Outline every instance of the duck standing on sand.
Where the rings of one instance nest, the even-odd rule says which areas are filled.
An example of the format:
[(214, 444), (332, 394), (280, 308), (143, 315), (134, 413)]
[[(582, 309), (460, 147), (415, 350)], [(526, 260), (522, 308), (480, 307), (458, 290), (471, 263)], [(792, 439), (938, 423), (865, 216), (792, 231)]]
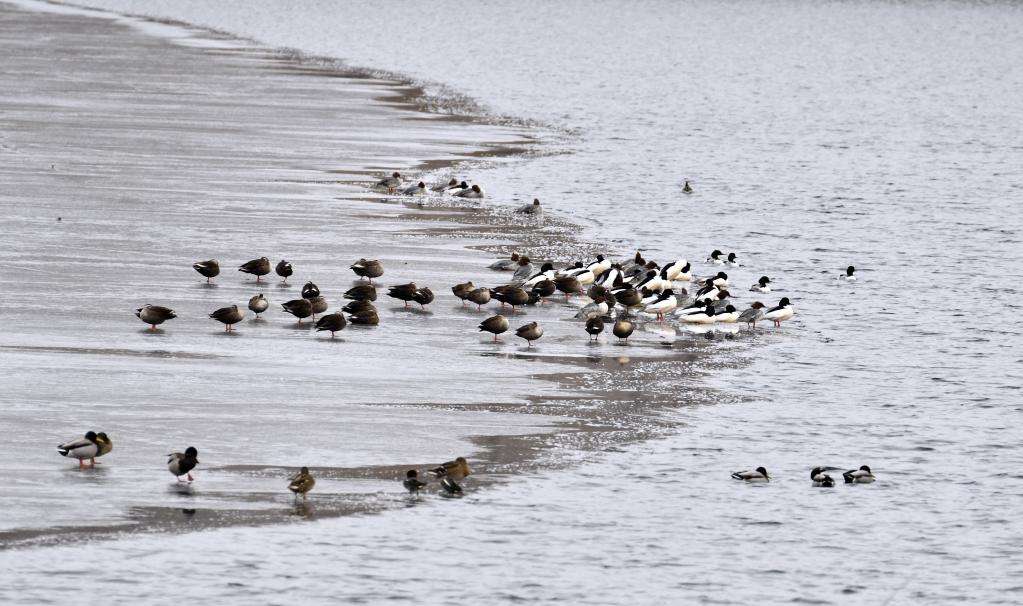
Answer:
[(354, 273), (361, 278), (367, 278), (372, 285), (372, 279), (382, 276), (384, 272), (382, 265), (378, 260), (368, 260), (364, 258), (350, 266)]
[(255, 313), (255, 317), (259, 319), (259, 314), (265, 311), (268, 307), (269, 303), (262, 293), (261, 293), (249, 299), (248, 308)]
[(255, 275), (257, 283), (261, 281), (261, 277), (270, 273), (271, 269), (269, 259), (265, 257), (261, 257), (261, 258), (249, 261), (240, 266), (238, 270), (244, 273)]
[(482, 321), (479, 325), (479, 330), (492, 333), (494, 336), (494, 343), (498, 340), (498, 335), (507, 331), (509, 327), (509, 322), (504, 316), (499, 314), (488, 318)]
[(193, 269), (194, 269), (203, 276), (207, 278), (207, 283), (210, 283), (213, 277), (215, 277), (220, 274), (220, 269), (218, 261), (211, 258), (210, 260), (198, 262), (192, 265)]
[(282, 282), (286, 283), (288, 277), (293, 276), (293, 268), (291, 264), (285, 260), (281, 260), (275, 267), (275, 271), (277, 275), (283, 278)]
[(532, 322), (519, 327), (516, 331), (516, 336), (527, 340), (527, 347), (531, 347), (531, 342), (540, 339), (544, 333), (543, 328), (536, 322)]
[(209, 314), (209, 317), (225, 324), (225, 332), (229, 332), (233, 331), (233, 325), (241, 321), (245, 317), (245, 312), (235, 304), (228, 307), (220, 308)]
[(79, 469), (85, 468), (84, 459), (91, 459), (90, 465), (95, 465), (95, 458), (103, 455), (112, 450), (112, 444), (107, 437), (105, 433), (97, 434), (92, 431), (88, 431), (83, 438), (75, 439), (59, 445), (56, 450), (63, 456), (79, 459)]
[(418, 479), (418, 471), (413, 469), (406, 472), (406, 476), (403, 482), (403, 487), (413, 496), (418, 496), (419, 490), (427, 485), (427, 482), (424, 482)]
[(156, 332), (156, 326), (163, 323), (167, 320), (176, 318), (176, 313), (169, 308), (161, 306), (147, 304), (137, 309), (135, 315), (144, 322), (151, 325), (151, 330)]
[(307, 494), (315, 485), (315, 479), (309, 471), (307, 467), (302, 467), (298, 474), (290, 478), (289, 482), (288, 489), (295, 494), (296, 500), (300, 493), (303, 498), (304, 503), (307, 499)]
[(168, 469), (177, 479), (180, 483), (180, 476), (186, 475), (189, 482), (194, 481), (190, 473), (199, 462), (197, 458), (197, 449), (191, 446), (186, 449), (184, 453), (176, 452), (168, 455)]
[(732, 478), (752, 483), (769, 482), (770, 480), (767, 470), (763, 467), (758, 467), (753, 471), (739, 471), (731, 474)]
[(317, 321), (315, 326), (317, 331), (329, 331), (331, 334), (331, 338), (335, 338), (335, 333), (344, 329), (347, 325), (347, 321), (341, 312), (335, 312), (324, 316)]
[(464, 457), (457, 457), (455, 460), (446, 462), (439, 466), (427, 471), (432, 475), (439, 478), (448, 477), (456, 481), (461, 480), (470, 475), (471, 471)]

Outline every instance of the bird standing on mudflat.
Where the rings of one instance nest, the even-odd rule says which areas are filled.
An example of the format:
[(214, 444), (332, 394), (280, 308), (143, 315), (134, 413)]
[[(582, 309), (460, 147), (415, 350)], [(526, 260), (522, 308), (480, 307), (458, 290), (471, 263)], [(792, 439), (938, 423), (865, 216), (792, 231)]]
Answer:
[(427, 486), (427, 482), (424, 482), (418, 479), (418, 470), (407, 470), (405, 479), (403, 481), (403, 486), (410, 494), (414, 496), (418, 495), (420, 489)]
[(494, 336), (494, 342), (498, 341), (497, 336), (507, 331), (509, 327), (509, 322), (504, 316), (499, 314), (488, 318), (482, 321), (479, 325), (479, 330), (492, 333)]
[(469, 282), (457, 284), (452, 287), (452, 292), (456, 298), (460, 299), (463, 306), (464, 306), (469, 294), (476, 288), (470, 280)]
[(434, 295), (429, 287), (423, 287), (415, 290), (412, 297), (413, 301), (420, 304), (424, 310), (426, 305), (434, 301)]
[(477, 304), (479, 312), (482, 305), (488, 303), (491, 299), (491, 290), (485, 287), (477, 288), (469, 292), (466, 298), (471, 302)]
[(406, 284), (396, 285), (389, 288), (387, 294), (390, 297), (400, 300), (404, 302), (404, 308), (408, 308), (408, 303), (413, 300), (413, 298), (417, 289), (415, 283), (410, 283)]

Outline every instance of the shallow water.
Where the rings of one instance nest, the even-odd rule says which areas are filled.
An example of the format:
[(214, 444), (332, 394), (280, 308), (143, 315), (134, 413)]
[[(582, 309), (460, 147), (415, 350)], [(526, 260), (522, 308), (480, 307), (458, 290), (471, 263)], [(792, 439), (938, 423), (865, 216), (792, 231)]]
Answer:
[[(622, 250), (641, 248), (648, 257), (702, 260), (713, 247), (736, 251), (746, 266), (730, 272), (744, 304), (754, 299), (743, 287), (766, 273), (795, 304), (798, 316), (779, 330), (764, 329), (740, 370), (720, 369), (703, 381), (719, 403), (675, 413), (686, 428), (669, 437), (599, 456), (580, 454), (582, 466), (520, 478), (454, 503), (430, 498), (408, 511), (280, 528), (236, 529), (170, 538), (137, 538), (98, 546), (118, 562), (145, 553), (150, 566), (187, 565), (194, 594), (243, 599), (301, 581), (309, 594), (376, 601), (421, 592), (438, 602), (530, 600), (607, 603), (664, 601), (870, 603), (1019, 603), (1023, 526), (1012, 513), (1022, 492), (1023, 447), (1014, 428), (1020, 417), (1020, 328), (1013, 321), (1018, 295), (1023, 112), (1019, 6), (981, 3), (783, 3), (739, 8), (728, 2), (645, 3), (626, 12), (609, 4), (347, 4), (344, 14), (320, 2), (249, 4), (242, 20), (236, 3), (95, 1), (90, 4), (174, 18), (452, 86), (502, 114), (532, 118), (574, 130), (551, 145), (573, 152), (501, 164), (478, 175), (496, 204), (513, 205), (539, 194), (550, 210), (587, 223), (586, 236)], [(870, 463), (878, 484), (811, 490), (806, 472), (817, 464), (853, 467)], [(15, 570), (28, 576), (52, 557), (75, 562), (86, 547), (20, 552)], [(728, 471), (765, 465), (776, 479), (762, 488), (737, 485)], [(84, 563), (74, 569), (108, 589), (127, 576)], [(834, 278), (849, 263), (862, 270), (855, 286)], [(471, 14), (469, 25), (452, 33), (451, 16)], [(239, 571), (243, 582), (230, 587), (219, 576)], [(695, 194), (680, 195), (681, 179), (692, 178)]]

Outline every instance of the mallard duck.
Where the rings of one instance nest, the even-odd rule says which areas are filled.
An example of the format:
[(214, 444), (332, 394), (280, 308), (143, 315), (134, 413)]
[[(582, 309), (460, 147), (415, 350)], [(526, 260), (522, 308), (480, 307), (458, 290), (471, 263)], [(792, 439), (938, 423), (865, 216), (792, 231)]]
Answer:
[(871, 483), (875, 481), (875, 477), (872, 472), (869, 466), (863, 465), (857, 470), (851, 470), (843, 473), (843, 477), (846, 483)]
[(482, 305), (489, 303), (491, 296), (490, 288), (480, 287), (469, 292), (466, 298), (471, 302), (477, 304), (479, 312)]
[(543, 213), (543, 210), (540, 203), (539, 199), (534, 199), (533, 203), (521, 206), (515, 212), (520, 214), (535, 215), (539, 215)]
[(404, 302), (404, 307), (407, 309), (409, 301), (412, 301), (417, 289), (417, 287), (413, 281), (411, 283), (393, 286), (388, 289), (387, 296), (400, 300)]
[(302, 467), (299, 473), (289, 479), (288, 489), (295, 494), (296, 499), (299, 494), (303, 496), (303, 501), (307, 501), (307, 494), (315, 485), (315, 479), (309, 471), (307, 467)]
[(596, 339), (604, 330), (605, 326), (601, 317), (593, 317), (587, 320), (585, 327), (586, 332), (589, 334), (591, 339)]
[(147, 304), (136, 310), (135, 315), (144, 322), (151, 325), (151, 330), (155, 331), (158, 324), (161, 324), (167, 320), (176, 318), (176, 313), (172, 310), (166, 307)]
[(450, 496), (460, 496), (464, 493), (462, 487), (450, 477), (444, 477), (440, 482), (440, 484), (445, 493)]
[(375, 286), (371, 284), (364, 284), (352, 287), (344, 293), (343, 298), (357, 301), (361, 300), (370, 301), (375, 301), (377, 298), (377, 291)]
[(786, 320), (792, 318), (794, 314), (794, 310), (788, 298), (785, 297), (780, 300), (778, 305), (770, 309), (765, 312), (763, 318), (774, 322), (775, 327), (780, 327), (781, 323)]
[(757, 283), (751, 286), (749, 290), (752, 292), (767, 293), (771, 292), (771, 288), (769, 285), (771, 281), (768, 276), (761, 276)]
[(766, 469), (763, 467), (758, 467), (753, 471), (740, 471), (732, 473), (731, 477), (735, 479), (753, 483), (760, 482), (769, 482), (770, 479)]
[(403, 482), (404, 488), (413, 496), (418, 495), (420, 489), (427, 486), (427, 482), (424, 482), (418, 479), (418, 471), (413, 469), (406, 472), (406, 476)]
[(496, 261), (488, 266), (489, 269), (499, 271), (509, 271), (515, 269), (518, 265), (520, 258), (518, 254), (513, 252), (510, 258)]
[(209, 314), (209, 317), (225, 324), (225, 332), (229, 332), (233, 330), (233, 325), (242, 321), (245, 315), (244, 311), (236, 305), (233, 305), (228, 307), (220, 308)]
[(212, 278), (217, 276), (220, 272), (219, 264), (217, 260), (211, 259), (210, 260), (198, 262), (192, 265), (193, 269), (203, 276), (207, 278), (207, 283), (210, 283)]
[(613, 335), (620, 340), (627, 340), (633, 333), (635, 329), (635, 325), (631, 321), (619, 318), (614, 324), (612, 330)]
[(335, 312), (324, 316), (317, 321), (315, 326), (317, 331), (330, 331), (331, 335), (331, 338), (334, 338), (336, 332), (343, 330), (347, 324), (347, 321), (341, 312)]
[(419, 303), (425, 310), (425, 305), (430, 304), (434, 299), (434, 295), (429, 287), (415, 289), (412, 299), (414, 302)]
[(186, 475), (189, 482), (193, 481), (190, 471), (200, 462), (197, 459), (197, 449), (191, 446), (186, 449), (184, 453), (176, 452), (168, 455), (168, 470), (180, 481), (180, 476)]
[(343, 312), (351, 314), (355, 314), (366, 311), (378, 312), (376, 308), (372, 302), (368, 300), (356, 300), (348, 303), (342, 309)]
[(291, 314), (297, 318), (299, 324), (301, 324), (301, 320), (312, 315), (312, 303), (307, 299), (296, 299), (285, 302), (282, 305), (283, 310)]
[(324, 313), (328, 308), (328, 303), (325, 297), (321, 296), (317, 296), (308, 299), (314, 321), (317, 314)]
[(469, 282), (458, 284), (452, 287), (452, 293), (461, 301), (463, 307), (468, 296), (475, 288), (471, 280)]
[(470, 467), (468, 466), (467, 461), (464, 457), (459, 457), (452, 461), (448, 461), (435, 468), (428, 470), (428, 473), (437, 477), (448, 477), (456, 481), (462, 480), (471, 473)]
[(92, 431), (88, 431), (83, 438), (72, 440), (62, 444), (58, 445), (57, 450), (63, 456), (79, 459), (79, 469), (85, 468), (84, 460), (89, 459), (95, 464), (95, 457), (100, 456), (100, 447), (97, 434)]
[(363, 310), (352, 314), (348, 317), (351, 324), (374, 326), (379, 325), (379, 319), (377, 311), (374, 309)]
[(276, 274), (282, 277), (285, 284), (289, 276), (293, 275), (293, 268), (291, 264), (285, 260), (282, 260), (276, 265), (275, 270)]
[(531, 347), (531, 342), (542, 337), (544, 333), (543, 328), (536, 322), (531, 322), (520, 327), (516, 331), (516, 336), (525, 339), (527, 342), (527, 347)]
[(402, 184), (402, 177), (399, 172), (395, 171), (391, 176), (383, 178), (376, 183), (374, 187), (377, 189), (381, 189), (385, 190), (389, 193), (394, 193)]
[(368, 279), (370, 284), (372, 284), (372, 279), (377, 278), (383, 275), (384, 270), (381, 264), (378, 260), (367, 260), (364, 258), (356, 262), (350, 267), (357, 276)]
[(756, 322), (763, 317), (765, 305), (758, 301), (750, 305), (752, 306), (741, 313), (737, 321), (745, 323), (749, 326), (755, 327)]
[(509, 327), (509, 321), (502, 315), (496, 315), (483, 320), (479, 325), (479, 330), (492, 333), (494, 336), (494, 342), (498, 341), (497, 336), (507, 331)]
[(255, 313), (255, 314), (258, 319), (260, 313), (264, 312), (269, 307), (269, 303), (262, 293), (261, 293), (249, 299), (248, 308)]
[[(96, 455), (97, 458), (105, 455), (112, 451), (113, 447), (112, 442), (105, 432), (100, 432), (96, 434), (96, 442), (99, 447), (99, 450)], [(95, 464), (95, 459), (93, 459), (91, 463)]]
[(269, 259), (265, 257), (261, 257), (261, 258), (249, 261), (240, 266), (238, 270), (244, 273), (255, 275), (257, 278), (256, 282), (260, 282), (262, 276), (269, 274), (271, 270)]
[(320, 290), (316, 284), (309, 280), (302, 288), (301, 293), (301, 297), (305, 299), (311, 299), (320, 296)]

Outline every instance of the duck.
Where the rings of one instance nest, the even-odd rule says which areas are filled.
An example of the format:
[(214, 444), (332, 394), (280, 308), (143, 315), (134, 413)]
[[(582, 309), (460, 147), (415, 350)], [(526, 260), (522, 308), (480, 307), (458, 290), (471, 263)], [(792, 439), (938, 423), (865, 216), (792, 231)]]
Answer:
[(509, 327), (509, 321), (502, 315), (498, 314), (482, 321), (478, 327), (480, 331), (493, 333), (495, 343), (498, 339), (498, 335), (507, 331)]
[(405, 478), (403, 481), (403, 486), (410, 494), (414, 496), (418, 495), (420, 489), (427, 486), (427, 482), (424, 482), (418, 479), (418, 471), (413, 469), (407, 471)]
[(515, 212), (519, 214), (534, 215), (540, 215), (543, 213), (543, 209), (541, 205), (540, 201), (537, 197), (532, 203), (521, 206)]
[(601, 254), (597, 254), (596, 259), (587, 266), (587, 269), (594, 274), (595, 278), (599, 278), (606, 272), (611, 269), (612, 265), (611, 260), (606, 258)]
[(257, 283), (261, 281), (261, 277), (270, 273), (270, 264), (269, 259), (265, 257), (261, 257), (261, 258), (248, 261), (239, 267), (238, 271), (256, 276), (256, 281)]
[(197, 458), (198, 453), (196, 447), (188, 446), (184, 453), (177, 452), (169, 454), (167, 463), (168, 469), (177, 479), (180, 483), (180, 477), (184, 474), (189, 482), (195, 480), (190, 473), (196, 466), (199, 462)]
[(426, 184), (422, 180), (415, 185), (408, 187), (401, 191), (402, 195), (411, 196), (425, 196), (429, 194)]
[(230, 305), (232, 306), (220, 308), (209, 314), (209, 317), (224, 324), (225, 326), (225, 332), (229, 332), (233, 331), (233, 325), (242, 321), (245, 315), (244, 311), (236, 305)]
[(307, 299), (311, 299), (320, 296), (320, 290), (316, 284), (309, 280), (302, 288), (301, 293), (302, 298)]
[(528, 256), (521, 256), (516, 263), (511, 281), (513, 283), (521, 283), (527, 280), (537, 272), (535, 268)]
[(741, 265), (737, 258), (736, 253), (730, 252), (727, 256), (725, 261), (725, 265), (732, 267), (738, 267)]
[(845, 274), (840, 275), (838, 279), (843, 280), (849, 282), (853, 282), (857, 280), (855, 273), (856, 270), (854, 266), (851, 265), (846, 268)]
[(875, 476), (873, 475), (869, 466), (863, 465), (857, 470), (851, 470), (843, 473), (843, 477), (846, 483), (871, 483), (875, 481)]
[(664, 320), (664, 315), (676, 309), (678, 302), (672, 290), (669, 289), (662, 292), (655, 301), (646, 305), (644, 311), (647, 313), (655, 314), (658, 321)]
[(567, 302), (571, 295), (580, 292), (583, 288), (583, 286), (577, 278), (573, 276), (561, 276), (554, 279), (557, 290), (565, 294), (565, 299)]
[(428, 473), (436, 477), (448, 477), (456, 481), (462, 480), (471, 473), (470, 467), (468, 466), (467, 461), (464, 457), (457, 457), (455, 460), (446, 462), (435, 468), (428, 470)]
[(706, 260), (707, 264), (724, 265), (725, 260), (720, 257), (724, 254), (721, 250), (714, 249), (711, 254)]
[(740, 315), (740, 313), (734, 306), (729, 304), (725, 307), (723, 311), (715, 311), (714, 322), (719, 323), (736, 323)]
[(527, 347), (531, 347), (531, 342), (540, 339), (544, 333), (543, 328), (538, 323), (534, 321), (519, 327), (516, 331), (516, 336), (525, 339), (527, 342)]
[(369, 301), (376, 301), (377, 297), (377, 291), (375, 286), (371, 284), (363, 284), (352, 287), (344, 293), (343, 298), (345, 299), (358, 301), (362, 300)]
[(440, 483), (441, 487), (448, 496), (460, 496), (464, 493), (462, 488), (452, 477), (444, 477)]
[(475, 287), (471, 280), (465, 283), (457, 284), (452, 287), (452, 292), (456, 298), (458, 298), (464, 306), (469, 294), (475, 289)]
[(529, 302), (530, 298), (529, 292), (522, 288), (513, 286), (501, 286), (491, 290), (491, 296), (503, 304), (507, 304), (511, 306), (513, 315), (517, 307), (525, 305)]
[(462, 190), (455, 194), (455, 196), (468, 199), (481, 199), (485, 197), (483, 191), (480, 186), (475, 184), (470, 187)]
[(135, 315), (144, 322), (151, 325), (151, 330), (156, 332), (156, 326), (168, 320), (176, 318), (176, 313), (172, 309), (162, 306), (146, 304), (141, 308), (136, 309)]
[(631, 260), (621, 263), (623, 274), (630, 275), (633, 270), (639, 267), (645, 267), (646, 262), (640, 251), (637, 251)]
[(709, 303), (700, 311), (694, 311), (680, 316), (680, 320), (686, 323), (703, 324), (715, 323), (715, 313), (713, 304)]
[(729, 280), (728, 276), (725, 272), (721, 271), (714, 276), (703, 279), (696, 283), (700, 286), (712, 285), (719, 287), (725, 287), (729, 286)]
[(447, 183), (440, 183), (436, 184), (430, 188), (431, 191), (439, 193), (443, 192), (450, 189), (458, 186), (459, 180), (455, 178), (451, 178)]
[(688, 180), (685, 180), (682, 190), (682, 192), (686, 194), (690, 194), (694, 192)]
[(282, 282), (285, 283), (287, 282), (287, 278), (293, 275), (293, 268), (291, 264), (285, 260), (281, 259), (275, 267), (275, 272), (278, 276), (282, 277)]
[(489, 303), (491, 296), (491, 290), (485, 287), (480, 287), (469, 292), (466, 297), (471, 303), (475, 303), (478, 307), (478, 311), (480, 310), (482, 305)]
[(361, 312), (368, 311), (376, 312), (377, 310), (371, 301), (367, 300), (356, 300), (348, 303), (342, 309), (343, 312), (351, 314), (357, 314)]
[(291, 314), (297, 318), (299, 324), (301, 324), (301, 320), (310, 316), (313, 314), (312, 307), (312, 303), (307, 299), (296, 299), (285, 302), (282, 305), (283, 310)]
[(60, 454), (65, 457), (75, 458), (79, 460), (79, 469), (85, 468), (84, 460), (91, 459), (91, 465), (95, 465), (95, 457), (100, 456), (100, 445), (98, 442), (98, 435), (93, 431), (88, 431), (83, 438), (72, 440), (59, 445), (57, 449)]
[(613, 291), (612, 292), (618, 303), (622, 304), (626, 309), (637, 308), (642, 304), (643, 296), (641, 292), (634, 288), (630, 287), (619, 290)]
[(296, 500), (300, 493), (303, 498), (304, 503), (307, 499), (307, 494), (315, 485), (315, 479), (309, 471), (308, 467), (302, 467), (297, 475), (293, 476), (289, 480), (288, 489), (295, 494)]
[(269, 302), (262, 293), (260, 293), (250, 298), (248, 305), (248, 309), (254, 312), (256, 318), (259, 318), (259, 314), (265, 311), (269, 306)]
[(429, 287), (424, 287), (416, 290), (413, 294), (413, 301), (420, 304), (421, 308), (425, 309), (425, 305), (430, 304), (434, 299), (434, 295)]
[(331, 338), (335, 338), (335, 333), (342, 330), (346, 327), (347, 322), (344, 316), (341, 312), (335, 312), (322, 317), (317, 321), (315, 326), (317, 331), (329, 331), (331, 334)]
[(349, 322), (354, 325), (360, 325), (375, 326), (379, 324), (379, 317), (375, 308), (352, 313), (349, 317)]
[(737, 322), (745, 323), (749, 326), (755, 327), (756, 322), (764, 316), (764, 309), (766, 306), (762, 303), (757, 301), (739, 315)]
[(763, 318), (774, 322), (775, 327), (780, 327), (781, 322), (791, 318), (794, 314), (794, 310), (788, 298), (785, 297), (780, 300), (778, 305), (770, 309), (765, 312)]
[(214, 259), (209, 259), (211, 260), (197, 262), (192, 265), (193, 269), (202, 275), (202, 276), (207, 278), (207, 283), (211, 282), (212, 278), (216, 277), (220, 273), (220, 269), (218, 261)]
[(403, 182), (402, 177), (399, 172), (395, 171), (391, 176), (379, 180), (374, 186), (375, 189), (381, 189), (387, 191), (387, 193), (394, 193), (399, 188), (400, 188)]
[(770, 480), (767, 470), (763, 467), (758, 467), (753, 471), (738, 471), (731, 474), (732, 478), (752, 483), (769, 482)]
[(328, 303), (326, 298), (322, 296), (318, 296), (308, 299), (311, 306), (313, 320), (315, 320), (317, 315), (325, 312), (328, 308)]
[(604, 331), (605, 327), (604, 320), (600, 317), (592, 317), (587, 320), (585, 326), (585, 330), (590, 336), (591, 340), (594, 340)]
[(362, 258), (350, 267), (357, 276), (368, 279), (370, 284), (372, 284), (372, 279), (382, 276), (384, 272), (382, 265), (378, 260), (369, 260)]
[(532, 286), (531, 292), (533, 293), (542, 300), (555, 294), (557, 290), (555, 282), (549, 279), (543, 279)]
[(716, 300), (720, 292), (719, 288), (711, 283), (708, 283), (697, 290), (694, 295), (694, 299), (697, 303), (701, 303)]
[(448, 188), (447, 192), (452, 195), (457, 196), (461, 192), (469, 189), (469, 186), (466, 181), (462, 180), (456, 185)]
[[(99, 447), (99, 450), (96, 455), (97, 458), (107, 454), (112, 451), (113, 447), (112, 442), (105, 432), (100, 432), (96, 434), (96, 442)], [(92, 464), (96, 463), (95, 459), (93, 459)]]
[(834, 487), (834, 482), (833, 478), (825, 473), (826, 471), (838, 469), (831, 467), (816, 467), (810, 472), (811, 474), (812, 486), (817, 487)]
[(517, 253), (513, 252), (509, 258), (505, 259), (501, 259), (492, 263), (488, 267), (489, 269), (497, 271), (510, 271), (516, 269), (519, 264), (520, 257)]
[(546, 262), (541, 265), (541, 269), (524, 280), (520, 285), (521, 287), (529, 289), (542, 280), (548, 279), (553, 281), (555, 278), (555, 272), (552, 263)]
[(417, 290), (415, 283), (407, 283), (409, 284), (396, 285), (389, 288), (387, 294), (389, 297), (404, 301), (404, 308), (408, 308), (408, 303), (413, 300), (413, 298)]
[(595, 294), (592, 302), (584, 306), (574, 315), (578, 319), (588, 320), (605, 316), (608, 314), (610, 306), (607, 300), (608, 296), (614, 297), (610, 292), (603, 294)]
[(666, 265), (664, 269), (664, 276), (670, 281), (691, 281), (691, 266), (689, 262), (684, 259), (679, 259)]
[(767, 293), (771, 292), (770, 282), (772, 282), (768, 276), (761, 276), (757, 283), (751, 286), (749, 290), (752, 292)]
[(627, 342), (628, 338), (632, 335), (635, 329), (635, 325), (630, 321), (622, 318), (618, 318), (613, 326), (612, 330), (612, 334), (621, 341), (624, 340)]
[(728, 298), (730, 295), (729, 291), (721, 289), (723, 290), (719, 290), (715, 298), (710, 300), (705, 301), (705, 303), (711, 303), (714, 307), (716, 313), (722, 313), (731, 304)]

